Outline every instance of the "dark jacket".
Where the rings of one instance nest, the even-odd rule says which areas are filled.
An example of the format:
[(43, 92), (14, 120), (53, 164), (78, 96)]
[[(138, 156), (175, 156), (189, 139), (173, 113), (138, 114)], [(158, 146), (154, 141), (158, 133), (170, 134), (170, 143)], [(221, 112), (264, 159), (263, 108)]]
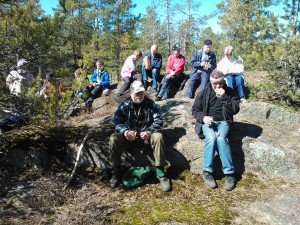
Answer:
[[(199, 49), (201, 50), (196, 51), (193, 56), (191, 60), (191, 64), (193, 68), (192, 73), (191, 75), (195, 74), (199, 70), (204, 70), (204, 68), (200, 65), (203, 51), (203, 49)], [(217, 65), (216, 64), (216, 57), (214, 53), (210, 51), (211, 52), (207, 53), (208, 55), (208, 59), (206, 61), (210, 63), (212, 67), (207, 70), (208, 74), (209, 74), (215, 69)]]
[(149, 58), (151, 65), (152, 70), (154, 68), (155, 68), (160, 70), (162, 66), (162, 58), (161, 54), (157, 53), (154, 57), (151, 53), (147, 56)]
[[(144, 122), (141, 131), (148, 131), (155, 132), (159, 131), (162, 127), (163, 123), (163, 120), (160, 112), (159, 111), (158, 107), (154, 101), (145, 96), (143, 103), (140, 103), (143, 105), (143, 109), (145, 121)], [(113, 120), (115, 124), (116, 128), (115, 126), (116, 131), (122, 134), (127, 130), (131, 130), (133, 128), (131, 122), (133, 115), (132, 108), (133, 102), (131, 98), (129, 98), (125, 100), (119, 105), (117, 110), (114, 115)]]
[[(198, 93), (193, 104), (192, 109), (192, 114), (196, 121), (195, 132), (199, 135), (201, 128), (200, 130), (202, 124), (204, 124), (203, 120), (204, 116), (207, 116), (209, 98), (211, 91), (214, 91), (210, 83), (208, 83), (204, 90)], [(233, 115), (237, 114), (239, 111), (239, 98), (236, 92), (232, 89), (224, 84), (225, 96), (221, 98), (222, 108), (222, 112), (224, 120), (230, 123), (233, 122)]]

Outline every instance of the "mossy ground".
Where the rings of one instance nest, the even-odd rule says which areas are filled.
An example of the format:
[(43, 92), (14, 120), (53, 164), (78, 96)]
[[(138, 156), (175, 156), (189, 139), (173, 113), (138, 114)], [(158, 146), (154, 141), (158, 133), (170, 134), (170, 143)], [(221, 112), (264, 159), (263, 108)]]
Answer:
[(159, 188), (159, 183), (154, 187), (151, 185), (134, 190), (132, 194), (136, 194), (136, 202), (126, 207), (126, 202), (120, 202), (121, 206), (120, 211), (116, 214), (107, 218), (108, 221), (118, 224), (157, 224), (163, 222), (178, 222), (186, 224), (230, 224), (232, 219), (238, 212), (234, 210), (234, 207), (241, 202), (256, 201), (263, 198), (262, 192), (268, 187), (263, 180), (251, 173), (246, 173), (238, 183), (236, 189), (230, 192), (224, 191), (224, 179), (217, 180), (218, 188), (212, 191), (206, 187), (200, 175), (191, 174), (190, 172), (186, 171), (180, 174), (178, 179), (172, 181), (173, 189), (170, 193), (163, 193)]

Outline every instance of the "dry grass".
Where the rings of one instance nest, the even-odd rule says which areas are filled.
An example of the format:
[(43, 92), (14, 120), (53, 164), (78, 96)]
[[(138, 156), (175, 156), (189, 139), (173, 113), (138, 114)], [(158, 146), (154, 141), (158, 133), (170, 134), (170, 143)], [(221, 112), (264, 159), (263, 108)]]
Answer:
[(264, 195), (269, 187), (278, 185), (274, 182), (267, 186), (265, 181), (253, 174), (248, 173), (243, 175), (235, 190), (228, 192), (223, 189), (224, 180), (218, 180), (219, 189), (211, 190), (205, 186), (200, 175), (192, 174), (188, 171), (182, 172), (177, 179), (173, 180), (173, 190), (168, 193), (162, 192), (158, 183), (153, 183), (131, 190), (126, 190), (120, 187), (114, 190), (109, 188), (106, 180), (101, 180), (99, 172), (91, 171), (81, 171), (71, 188), (63, 192), (62, 188), (66, 182), (69, 174), (63, 170), (50, 171), (35, 170), (29, 171), (14, 182), (14, 186), (22, 186), (26, 180), (28, 188), (11, 189), (4, 198), (0, 199), (1, 212), (0, 216), (1, 220), (0, 224), (114, 224), (157, 224), (163, 222), (179, 222), (189, 224), (230, 224), (233, 218), (238, 215), (237, 209), (239, 205), (270, 197)]

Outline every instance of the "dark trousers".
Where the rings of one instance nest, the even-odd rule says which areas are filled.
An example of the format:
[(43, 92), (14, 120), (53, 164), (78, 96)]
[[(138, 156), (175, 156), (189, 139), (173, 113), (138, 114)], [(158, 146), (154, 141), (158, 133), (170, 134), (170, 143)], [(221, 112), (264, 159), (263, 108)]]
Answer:
[(139, 73), (136, 74), (130, 77), (124, 77), (123, 79), (124, 83), (120, 89), (119, 91), (119, 95), (123, 95), (130, 87), (131, 83), (136, 80), (138, 80), (142, 82), (142, 75)]
[(91, 88), (87, 88), (90, 89), (87, 91), (91, 92), (89, 94), (89, 96), (86, 102), (85, 101), (85, 106), (87, 107), (91, 107), (93, 102), (96, 97), (100, 97), (102, 95), (103, 89), (101, 85), (94, 87), (93, 85)]

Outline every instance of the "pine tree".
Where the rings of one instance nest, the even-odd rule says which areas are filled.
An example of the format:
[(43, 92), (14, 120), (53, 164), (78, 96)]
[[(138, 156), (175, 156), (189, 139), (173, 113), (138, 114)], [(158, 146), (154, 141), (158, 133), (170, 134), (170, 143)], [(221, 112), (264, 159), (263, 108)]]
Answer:
[(238, 52), (240, 52), (247, 68), (255, 70), (266, 69), (270, 66), (268, 62), (272, 61), (275, 44), (274, 40), (275, 40), (278, 34), (278, 20), (272, 12), (268, 11), (268, 7), (272, 5), (274, 1), (266, 0), (246, 0), (242, 1), (236, 0), (223, 1), (218, 5), (221, 14), (220, 19), (220, 23), (224, 32), (228, 35), (230, 43), (235, 47)]

